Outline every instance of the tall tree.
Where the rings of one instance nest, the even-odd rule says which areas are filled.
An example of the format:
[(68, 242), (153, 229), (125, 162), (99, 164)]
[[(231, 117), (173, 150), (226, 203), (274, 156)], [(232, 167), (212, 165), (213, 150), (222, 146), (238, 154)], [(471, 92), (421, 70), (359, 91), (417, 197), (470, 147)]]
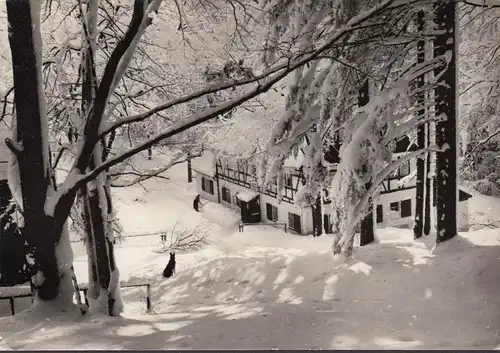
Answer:
[[(117, 41), (116, 45), (107, 59), (97, 84), (90, 108), (86, 114), (77, 144), (74, 162), (64, 180), (58, 185), (54, 184), (53, 168), (49, 161), (49, 142), (48, 120), (42, 78), (40, 11), (40, 2), (36, 0), (7, 0), (8, 25), (15, 91), (16, 113), (14, 123), (16, 134), (6, 141), (14, 156), (12, 165), (19, 167), (11, 169), (9, 181), (12, 185), (14, 199), (22, 208), (24, 223), (22, 231), (28, 242), (34, 249), (35, 262), (38, 272), (36, 278), (36, 303), (45, 308), (66, 310), (72, 306), (72, 252), (67, 229), (67, 220), (76, 196), (82, 187), (99, 178), (110, 168), (162, 141), (228, 112), (268, 90), (291, 73), (309, 63), (316, 61), (326, 52), (338, 46), (344, 35), (350, 31), (352, 26), (361, 25), (377, 11), (392, 2), (387, 0), (332, 33), (325, 34), (323, 44), (301, 55), (273, 65), (244, 79), (224, 81), (209, 85), (191, 93), (181, 95), (152, 108), (114, 120), (106, 114), (110, 99), (130, 64), (133, 55), (141, 38), (159, 10), (161, 0), (135, 1), (126, 31)], [(102, 161), (102, 141), (114, 131), (131, 124), (144, 122), (159, 113), (193, 101), (212, 93), (241, 86), (246, 88), (243, 93), (215, 107), (209, 107), (194, 114), (188, 115), (143, 141)], [(108, 290), (101, 290), (98, 301), (107, 302), (110, 298), (109, 294), (118, 280), (116, 271), (109, 280)], [(107, 268), (97, 275), (107, 275), (114, 270), (112, 264), (104, 263)], [(98, 186), (97, 193), (103, 192), (103, 181), (96, 181), (89, 189)], [(107, 206), (91, 204), (89, 209), (93, 207), (100, 213), (106, 210)], [(112, 259), (112, 247), (108, 247), (108, 261)], [(106, 289), (107, 277), (99, 283)], [(100, 225), (102, 221), (95, 221), (91, 226)], [(99, 197), (99, 201), (106, 199)]]
[(446, 66), (442, 66), (436, 70), (445, 70), (436, 89), (436, 117), (444, 116), (446, 120), (436, 122), (436, 145), (444, 151), (437, 153), (436, 160), (436, 173), (435, 180), (436, 184), (437, 232), (436, 244), (452, 238), (457, 234), (457, 141), (457, 49), (458, 28), (456, 18), (457, 3), (451, 0), (442, 0), (435, 5), (435, 24), (439, 34), (435, 37), (434, 46), (434, 56), (450, 55), (450, 59)]
[[(371, 196), (368, 201), (367, 212), (365, 216), (360, 223), (360, 246), (367, 245), (371, 243), (375, 240), (374, 228), (375, 226), (373, 214), (373, 199)], [(367, 79), (360, 89), (359, 96), (359, 106), (363, 107), (367, 105), (370, 99), (369, 80)], [(371, 179), (365, 183), (365, 189), (369, 190), (372, 184)], [(363, 164), (363, 169), (367, 172), (368, 170), (368, 166)], [(371, 148), (367, 142), (365, 148)]]
[[(422, 157), (417, 159), (416, 191), (414, 229), (414, 238), (420, 238), (423, 232), (424, 212), (424, 198), (426, 174), (426, 160), (427, 155), (423, 155)], [(417, 146), (422, 149), (426, 147), (426, 124), (420, 124), (417, 129)], [(423, 63), (425, 60), (425, 40), (422, 38), (417, 41), (417, 63)], [(417, 105), (418, 109), (417, 114), (423, 117), (425, 113), (425, 100), (426, 92), (422, 90), (422, 92), (417, 95)], [(425, 15), (423, 11), (417, 13), (417, 30), (422, 33), (424, 30)], [(416, 84), (421, 88), (424, 86), (424, 76), (420, 76), (417, 80)]]

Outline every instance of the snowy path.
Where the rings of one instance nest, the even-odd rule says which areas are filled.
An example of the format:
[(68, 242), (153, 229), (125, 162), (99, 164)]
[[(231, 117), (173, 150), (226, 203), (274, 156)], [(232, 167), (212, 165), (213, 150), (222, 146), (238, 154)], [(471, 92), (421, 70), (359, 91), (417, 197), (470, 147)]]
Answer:
[(113, 319), (104, 317), (79, 318), (83, 324), (53, 322), (44, 324), (44, 331), (31, 331), (1, 328), (12, 347), (24, 349), (78, 347), (88, 349), (160, 349), (191, 348), (195, 349), (334, 348), (369, 349), (374, 348), (411, 349), (423, 348), (456, 349), (492, 348), (498, 344), (500, 329), (498, 290), (500, 286), (497, 269), (500, 265), (498, 246), (485, 246), (433, 257), (425, 245), (396, 239), (397, 230), (392, 230), (382, 244), (358, 250), (352, 262), (337, 269), (329, 253), (308, 249), (304, 238), (304, 249), (284, 249), (265, 247), (251, 247), (239, 254), (227, 255), (208, 249), (196, 254), (179, 255), (179, 273), (168, 281), (155, 274), (163, 264), (152, 257), (135, 274), (148, 277), (154, 282), (153, 302), (156, 315), (144, 315), (143, 292), (139, 290), (124, 291), (124, 299), (129, 305), (124, 318)]
[[(211, 245), (197, 252), (177, 254), (177, 274), (171, 279), (163, 279), (160, 274), (167, 261), (166, 255), (153, 252), (159, 241), (157, 236), (129, 238), (115, 249), (122, 279), (127, 280), (133, 277), (148, 278), (152, 283), (154, 316), (144, 314), (144, 291), (140, 289), (125, 289), (122, 293), (128, 309), (121, 318), (94, 316), (53, 318), (49, 321), (36, 322), (26, 313), (0, 320), (0, 333), (10, 346), (17, 349), (187, 349), (281, 349), (321, 348), (378, 349), (491, 349), (500, 343), (500, 232), (495, 230), (466, 233), (455, 240), (450, 251), (435, 255), (431, 254), (432, 237), (414, 242), (410, 230), (388, 229), (380, 231), (380, 243), (357, 249), (352, 260), (344, 266), (334, 262), (330, 252), (331, 239), (324, 237), (314, 239), (288, 234), (271, 227), (256, 227), (239, 234), (234, 226), (238, 219), (238, 214), (211, 203), (201, 214), (191, 209), (192, 186), (187, 187), (181, 178), (175, 175), (168, 183), (156, 181), (148, 182), (149, 194), (138, 188), (117, 195), (122, 199), (119, 214), (128, 232), (155, 231), (172, 227), (182, 215), (180, 226), (188, 226), (203, 221), (211, 221)], [(83, 247), (75, 245), (75, 266), (80, 281), (86, 280), (86, 260)]]

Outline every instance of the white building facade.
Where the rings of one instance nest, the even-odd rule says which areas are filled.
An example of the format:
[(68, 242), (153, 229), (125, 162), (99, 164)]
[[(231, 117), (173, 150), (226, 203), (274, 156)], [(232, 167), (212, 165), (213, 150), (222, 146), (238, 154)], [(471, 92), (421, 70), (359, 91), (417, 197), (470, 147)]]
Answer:
[[(320, 202), (313, 207), (301, 208), (294, 205), (294, 197), (301, 184), (306, 182), (301, 169), (293, 167), (284, 167), (284, 185), (281, 202), (278, 201), (276, 179), (265, 190), (257, 186), (255, 167), (246, 162), (237, 162), (213, 158), (209, 153), (193, 161), (193, 169), (196, 173), (196, 181), (197, 193), (204, 199), (222, 204), (228, 207), (241, 212), (241, 223), (267, 223), (282, 224), (295, 233), (306, 235), (318, 232), (321, 228), (328, 233), (332, 230), (330, 219), (331, 203), (326, 197), (321, 204), (324, 210), (318, 209)], [(378, 195), (374, 200), (374, 218), (377, 227), (394, 227), (409, 228), (413, 227), (415, 211), (416, 177), (416, 160), (410, 160), (397, 170), (379, 186)], [(460, 232), (468, 230), (469, 222), (467, 200), (472, 196), (460, 188), (459, 193), (458, 211), (459, 215), (458, 224)], [(394, 155), (395, 158), (410, 147), (408, 138), (404, 143), (399, 143)], [(432, 213), (435, 218), (435, 200), (432, 200)], [(328, 194), (326, 189), (324, 195)]]

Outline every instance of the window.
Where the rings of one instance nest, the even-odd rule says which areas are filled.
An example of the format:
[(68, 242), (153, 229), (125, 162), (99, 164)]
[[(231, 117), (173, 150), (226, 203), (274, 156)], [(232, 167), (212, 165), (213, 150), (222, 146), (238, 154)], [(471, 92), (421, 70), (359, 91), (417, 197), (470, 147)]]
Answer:
[(325, 232), (329, 234), (332, 233), (333, 228), (330, 220), (330, 216), (326, 214), (324, 216), (324, 223), (323, 225)]
[(214, 195), (214, 184), (212, 180), (202, 177), (202, 189), (203, 191), (212, 195)]
[(271, 204), (267, 203), (266, 204), (266, 209), (267, 219), (276, 222), (278, 219), (278, 211), (277, 207)]
[(276, 193), (277, 191), (277, 182), (276, 177), (273, 177), (271, 180), (271, 182), (267, 184), (267, 190), (272, 193)]
[(390, 203), (390, 210), (396, 212), (400, 211), (399, 210), (399, 202), (392, 202), (394, 203)]
[(289, 228), (299, 233), (301, 233), (301, 223), (300, 216), (296, 214), (292, 213), (288, 213)]
[(376, 222), (379, 223), (383, 223), (383, 205), (377, 205), (376, 212)]
[(401, 216), (402, 218), (406, 217), (410, 217), (412, 214), (411, 203), (411, 199), (401, 200)]
[(222, 187), (221, 191), (222, 195), (222, 200), (226, 202), (231, 203), (231, 197), (230, 190), (226, 187)]
[(292, 180), (292, 176), (288, 174), (285, 174), (285, 186), (289, 188), (292, 188), (293, 187)]
[(405, 163), (399, 168), (399, 177), (401, 178), (409, 175), (410, 173), (410, 163), (409, 161)]

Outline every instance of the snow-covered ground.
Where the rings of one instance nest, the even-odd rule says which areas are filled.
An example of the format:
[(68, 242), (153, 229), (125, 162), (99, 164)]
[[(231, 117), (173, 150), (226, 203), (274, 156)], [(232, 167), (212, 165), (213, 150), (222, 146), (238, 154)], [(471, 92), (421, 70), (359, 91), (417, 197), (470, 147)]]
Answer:
[[(243, 233), (237, 232), (238, 214), (219, 205), (208, 203), (199, 214), (193, 210), (194, 185), (187, 185), (185, 165), (175, 166), (168, 174), (170, 180), (151, 180), (138, 187), (116, 190), (116, 198), (121, 222), (129, 235), (193, 227), (202, 221), (210, 224), (210, 244), (199, 251), (177, 254), (177, 270), (174, 277), (166, 280), (160, 275), (168, 260), (168, 253), (157, 253), (161, 241), (158, 235), (130, 237), (117, 246), (116, 254), (122, 280), (149, 279), (152, 284), (153, 314), (145, 313), (145, 294), (143, 289), (122, 289), (127, 311), (119, 318), (71, 313), (38, 321), (36, 314), (29, 311), (0, 319), (0, 334), (8, 345), (15, 349), (248, 349), (280, 348), (285, 349), (321, 348), (386, 349), (491, 349), (500, 343), (500, 231), (496, 229), (484, 229), (463, 234), (448, 242), (446, 251), (432, 253), (433, 236), (413, 242), (411, 231), (391, 228), (378, 231), (380, 243), (356, 249), (348, 264), (336, 263), (331, 254), (329, 237), (312, 238), (293, 235), (268, 226), (247, 227)], [(84, 247), (76, 242), (74, 246), (76, 271), (80, 283), (88, 280)], [(476, 212), (484, 204), (471, 202)]]

